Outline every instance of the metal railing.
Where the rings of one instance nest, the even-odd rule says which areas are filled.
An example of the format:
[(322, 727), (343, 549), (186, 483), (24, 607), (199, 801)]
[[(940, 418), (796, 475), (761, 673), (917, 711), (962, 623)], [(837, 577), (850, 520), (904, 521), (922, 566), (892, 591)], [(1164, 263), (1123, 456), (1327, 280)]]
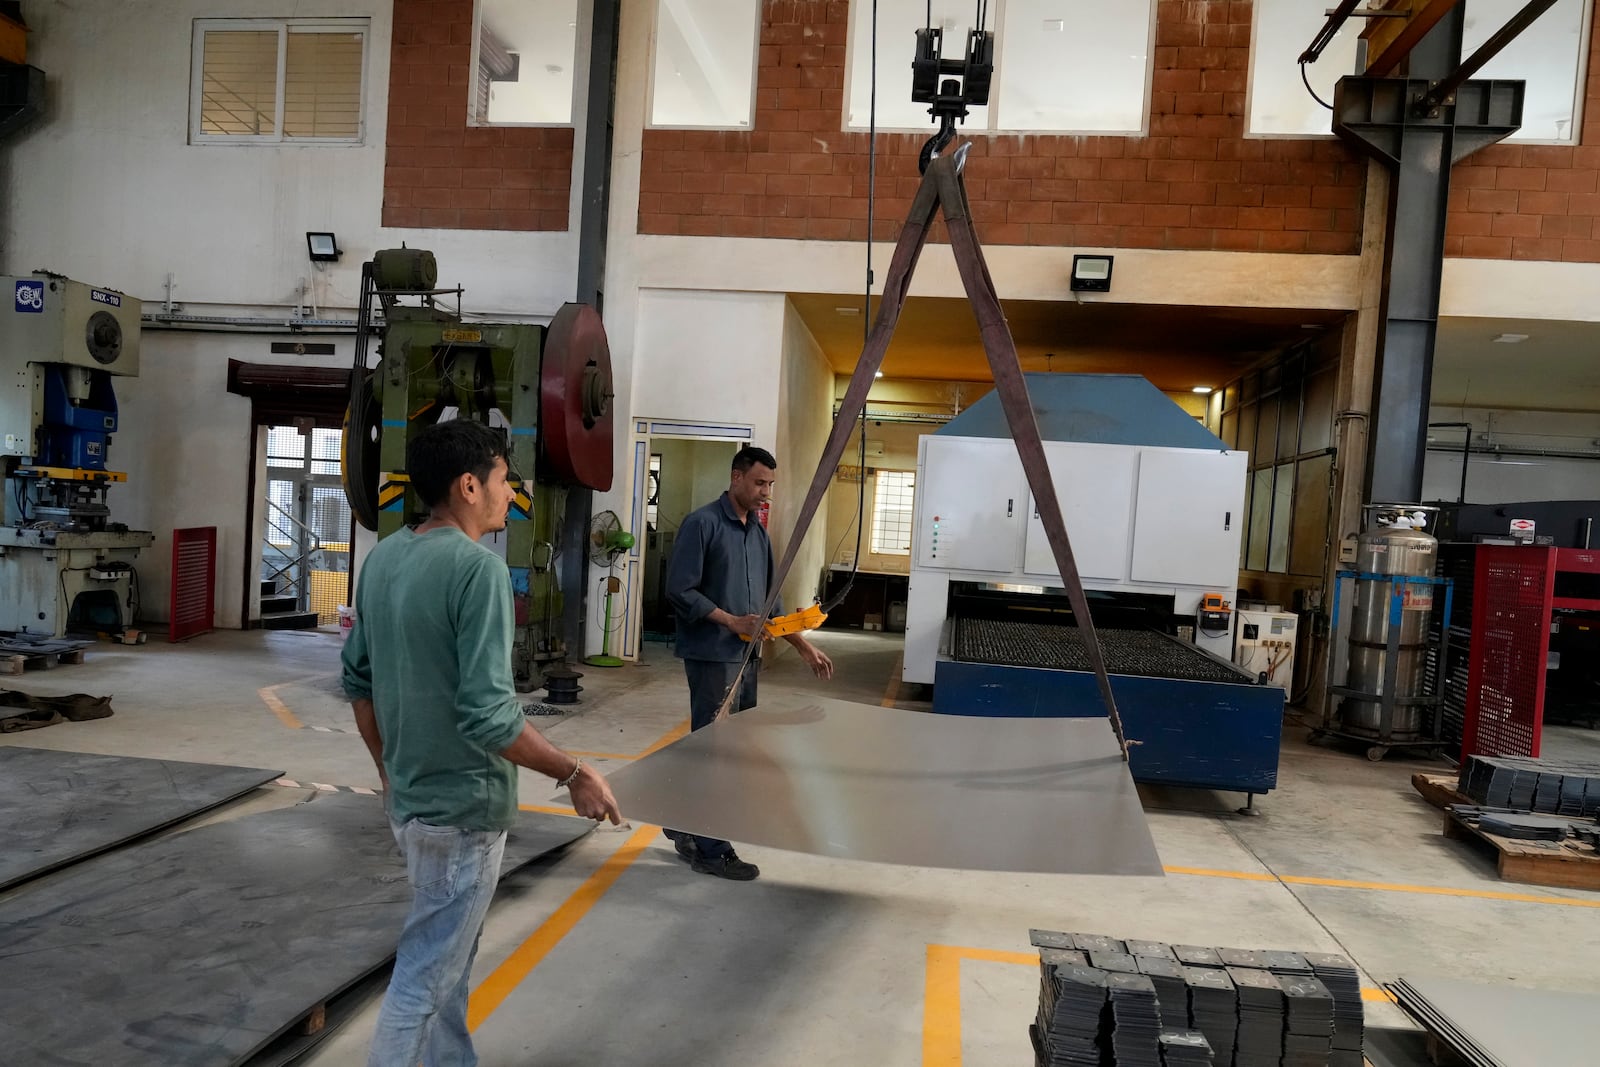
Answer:
[[(283, 556), (282, 563), (277, 563), (264, 557), (262, 579), (273, 584), (279, 595), (295, 595), (297, 610), (306, 610), (311, 596), (311, 558), (323, 548), (322, 541), (313, 529), (281, 506), (268, 499), (265, 517), (267, 546)], [(274, 538), (274, 532), (283, 539)]]

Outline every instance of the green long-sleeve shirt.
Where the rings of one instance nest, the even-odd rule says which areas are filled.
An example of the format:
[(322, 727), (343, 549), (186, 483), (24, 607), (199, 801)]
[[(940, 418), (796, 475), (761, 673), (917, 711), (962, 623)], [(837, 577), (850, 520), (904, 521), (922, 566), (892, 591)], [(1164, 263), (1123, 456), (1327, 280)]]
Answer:
[(367, 697), (373, 701), (389, 783), (391, 815), (400, 823), (415, 818), (433, 824), (479, 830), (509, 829), (517, 810), (517, 768), (499, 754), (522, 732), (524, 721), (510, 672), (514, 615), (509, 571), (501, 559), (451, 526), (420, 534), (406, 528), (384, 539), (366, 557), (357, 583), (355, 623), (342, 652), (343, 685), (352, 699)]

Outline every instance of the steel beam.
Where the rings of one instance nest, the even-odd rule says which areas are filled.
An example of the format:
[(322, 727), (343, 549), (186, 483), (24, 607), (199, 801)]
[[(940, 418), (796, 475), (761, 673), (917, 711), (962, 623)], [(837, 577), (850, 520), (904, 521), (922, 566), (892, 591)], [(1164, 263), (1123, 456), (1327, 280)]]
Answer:
[[(1422, 10), (1416, 13), (1401, 32), (1379, 56), (1369, 63), (1366, 74), (1370, 76), (1382, 76), (1391, 73), (1426, 40), (1434, 37), (1433, 31), (1448, 19), (1448, 25), (1453, 27), (1455, 46), (1454, 57), (1449, 65), (1431, 73), (1433, 77), (1441, 77), (1459, 60), (1460, 34), (1463, 17), (1459, 0), (1432, 0)], [(1420, 54), (1417, 59), (1424, 62), (1413, 62), (1411, 74), (1427, 76), (1430, 72), (1416, 68), (1429, 65)], [(1437, 48), (1441, 42), (1434, 40), (1433, 47)]]

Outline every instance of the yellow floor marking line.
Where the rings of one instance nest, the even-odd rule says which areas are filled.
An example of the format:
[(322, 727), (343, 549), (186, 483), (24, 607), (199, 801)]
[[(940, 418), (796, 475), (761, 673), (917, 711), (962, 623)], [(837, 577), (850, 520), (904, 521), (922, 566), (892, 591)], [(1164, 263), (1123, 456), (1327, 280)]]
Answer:
[(279, 683), (281, 684), (258, 689), (258, 696), (286, 728), (301, 729), (303, 725), (294, 714), (277, 696), (275, 691), (283, 685), (288, 685), (293, 683)]
[(519, 810), (525, 811), (559, 815), (576, 816), (576, 810), (570, 806), (519, 804)]
[(503, 1003), (510, 994), (578, 923), (644, 851), (659, 831), (655, 826), (641, 826), (525, 941), (472, 992), (468, 1008), (468, 1030), (475, 1030)]
[(642, 757), (638, 754), (626, 754), (569, 749), (565, 750), (570, 755), (590, 759), (597, 759), (623, 761), (632, 761)]
[(1490, 900), (1595, 909), (1600, 907), (1600, 899), (1583, 899), (1472, 889), (1349, 880), (1183, 867), (1164, 867), (1165, 873), (1240, 880), (1281, 883), (1287, 885), (1303, 885)]
[(670, 730), (635, 758), (644, 758), (676, 742), (689, 734), (690, 730), (690, 721), (686, 719)]
[[(950, 945), (928, 944), (926, 951), (922, 1067), (962, 1067), (961, 1032), (960, 964), (966, 960), (1038, 967), (1038, 954)], [(1360, 994), (1365, 1002), (1394, 1002), (1394, 997), (1381, 988), (1363, 987)]]
[(896, 707), (899, 696), (904, 657), (903, 652), (898, 656), (883, 697), (879, 704), (883, 707), (890, 708)]

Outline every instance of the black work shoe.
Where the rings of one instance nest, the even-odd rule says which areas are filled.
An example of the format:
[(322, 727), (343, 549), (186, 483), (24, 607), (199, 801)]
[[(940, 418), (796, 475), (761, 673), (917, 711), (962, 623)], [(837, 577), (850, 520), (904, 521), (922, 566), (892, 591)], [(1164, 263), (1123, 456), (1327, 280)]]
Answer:
[(700, 854), (696, 843), (693, 838), (683, 837), (674, 841), (675, 850), (679, 856), (686, 861), (692, 863), (698, 859)]
[(697, 854), (691, 861), (691, 868), (697, 872), (737, 881), (749, 881), (757, 879), (760, 872), (757, 866), (741, 860), (733, 850), (713, 858)]

